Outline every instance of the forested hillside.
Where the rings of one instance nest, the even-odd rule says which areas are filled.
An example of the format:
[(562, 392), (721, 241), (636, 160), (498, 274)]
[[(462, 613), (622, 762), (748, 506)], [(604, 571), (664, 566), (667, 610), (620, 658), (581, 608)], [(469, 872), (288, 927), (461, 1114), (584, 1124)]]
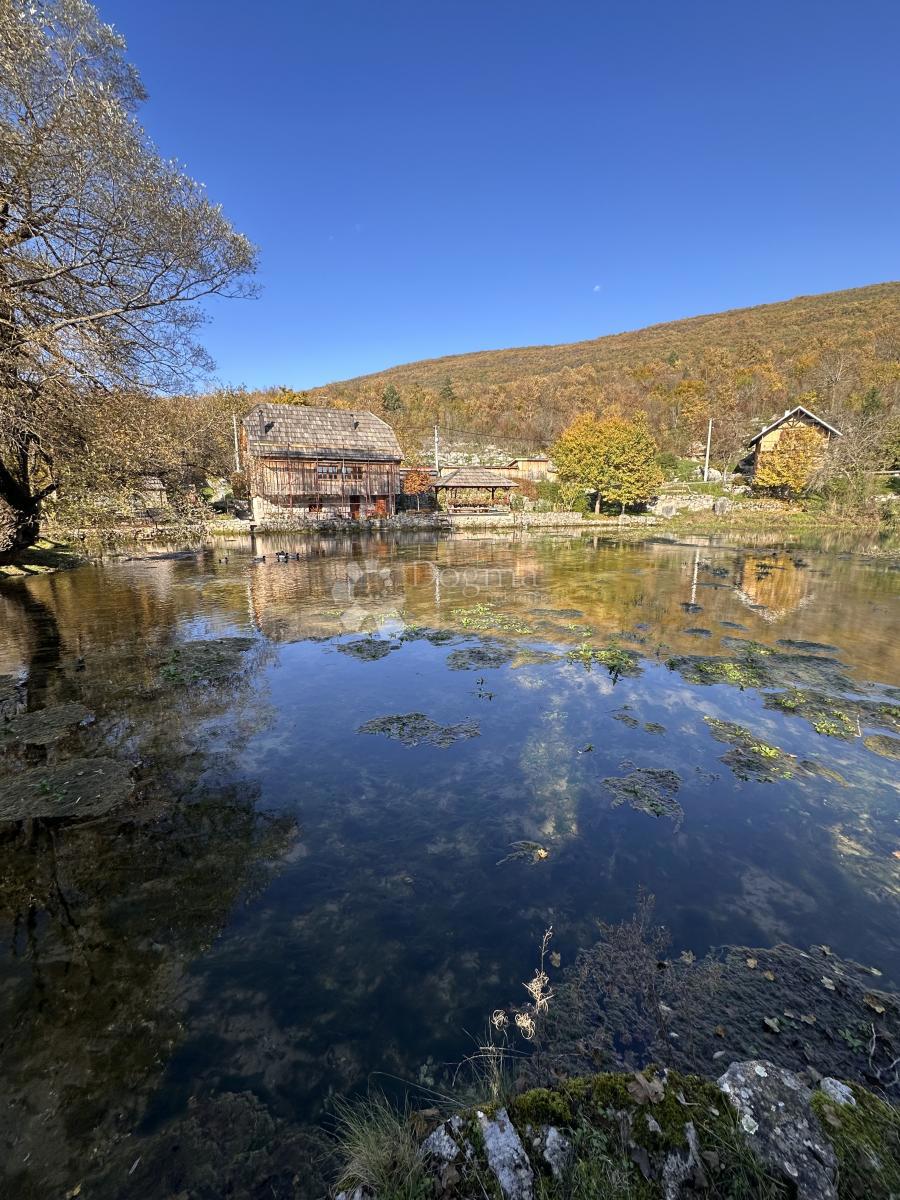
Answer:
[(518, 452), (546, 448), (577, 411), (593, 410), (645, 411), (662, 449), (685, 453), (704, 433), (709, 416), (714, 420), (713, 458), (725, 461), (767, 420), (800, 400), (838, 423), (866, 407), (893, 410), (900, 406), (900, 283), (894, 282), (680, 320), (583, 342), (492, 351), (420, 361), (303, 393), (308, 403), (364, 406), (381, 414), (396, 427), (411, 454), (424, 447), (432, 424), (438, 421), (446, 438), (459, 444), (498, 443)]

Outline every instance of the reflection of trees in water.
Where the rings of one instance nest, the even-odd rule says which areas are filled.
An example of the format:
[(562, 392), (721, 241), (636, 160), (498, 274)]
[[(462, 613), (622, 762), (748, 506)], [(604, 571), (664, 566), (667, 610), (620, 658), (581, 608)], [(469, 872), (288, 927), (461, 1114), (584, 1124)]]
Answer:
[[(286, 850), (297, 833), (291, 820), (257, 812), (257, 788), (234, 769), (242, 745), (269, 715), (249, 688), (252, 666), (221, 687), (173, 686), (160, 674), (160, 650), (175, 632), (154, 606), (138, 599), (127, 615), (132, 633), (125, 652), (115, 640), (103, 650), (94, 644), (80, 665), (67, 656), (51, 604), (27, 595), (21, 604), (29, 651), (31, 703), (76, 697), (97, 713), (103, 747), (139, 764), (136, 799), (110, 817), (74, 824), (36, 821), (0, 827), (0, 956), (4, 960), (0, 1005), (0, 1039), (6, 1103), (0, 1116), (0, 1144), (5, 1144), (6, 1185), (18, 1196), (61, 1194), (120, 1150), (119, 1143), (141, 1120), (171, 1054), (184, 1035), (184, 1017), (196, 987), (189, 965), (210, 948), (237, 904), (269, 879), (269, 864)], [(146, 622), (148, 637), (135, 636)]]

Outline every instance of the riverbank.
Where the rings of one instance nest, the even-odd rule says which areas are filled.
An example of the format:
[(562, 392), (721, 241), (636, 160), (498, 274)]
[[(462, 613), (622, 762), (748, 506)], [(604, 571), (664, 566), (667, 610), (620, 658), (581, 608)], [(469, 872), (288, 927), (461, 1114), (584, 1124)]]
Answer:
[(381, 1096), (342, 1110), (338, 1133), (343, 1159), (339, 1200), (414, 1200), (418, 1197), (502, 1196), (504, 1200), (583, 1200), (603, 1196), (616, 1200), (677, 1200), (681, 1196), (753, 1197), (757, 1200), (843, 1200), (865, 1195), (874, 1200), (892, 1200), (900, 1186), (900, 1112), (861, 1086), (826, 1077), (815, 1082), (763, 1059), (732, 1063), (716, 1081), (672, 1071), (595, 1074), (460, 1111), (439, 1123), (427, 1113), (397, 1114)]
[(31, 576), (47, 574), (75, 567), (87, 560), (83, 551), (68, 543), (43, 538), (21, 553), (14, 563), (0, 564), (0, 579), (26, 578)]
[(146, 526), (99, 531), (54, 529), (12, 563), (0, 566), (0, 579), (45, 574), (116, 554), (138, 543), (204, 547), (215, 539), (300, 534), (314, 536), (429, 533), (442, 535), (495, 533), (501, 536), (524, 533), (601, 534), (632, 541), (663, 536), (723, 537), (764, 536), (771, 542), (818, 534), (855, 534), (860, 538), (860, 554), (890, 558), (900, 553), (900, 521), (861, 521), (858, 515), (838, 515), (811, 510), (783, 501), (738, 498), (716, 512), (712, 506), (685, 508), (667, 516), (657, 512), (617, 515), (573, 512), (514, 512), (477, 514), (405, 513), (386, 519), (358, 521), (318, 521), (274, 520), (256, 524), (244, 520), (219, 518), (191, 527)]

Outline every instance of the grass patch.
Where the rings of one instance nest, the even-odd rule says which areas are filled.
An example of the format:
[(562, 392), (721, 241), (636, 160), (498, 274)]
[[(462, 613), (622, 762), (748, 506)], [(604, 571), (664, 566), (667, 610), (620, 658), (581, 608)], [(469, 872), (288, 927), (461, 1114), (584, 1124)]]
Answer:
[(419, 1139), (407, 1108), (396, 1109), (382, 1093), (376, 1092), (360, 1100), (339, 1102), (336, 1109), (338, 1151), (343, 1164), (337, 1182), (337, 1190), (353, 1191), (357, 1187), (369, 1189), (382, 1200), (422, 1200), (431, 1194), (431, 1186), (419, 1148)]
[(838, 1105), (821, 1091), (814, 1095), (812, 1105), (834, 1147), (839, 1166), (838, 1193), (840, 1200), (855, 1200), (864, 1196), (868, 1200), (892, 1200), (900, 1194), (900, 1112), (861, 1087), (850, 1084), (857, 1105)]
[(86, 560), (75, 548), (65, 543), (52, 541), (47, 539), (41, 539), (17, 556), (14, 562), (0, 565), (0, 577), (14, 578), (51, 573), (58, 570), (71, 568), (79, 565)]

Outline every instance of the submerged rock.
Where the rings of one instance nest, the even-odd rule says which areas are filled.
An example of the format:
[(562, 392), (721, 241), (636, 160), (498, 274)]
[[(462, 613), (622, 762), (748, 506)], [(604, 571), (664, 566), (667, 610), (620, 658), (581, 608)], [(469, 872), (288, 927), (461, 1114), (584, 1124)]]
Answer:
[(450, 670), (475, 670), (499, 668), (508, 664), (516, 657), (517, 651), (515, 647), (501, 643), (484, 642), (478, 645), (458, 649), (451, 652), (447, 657), (446, 664)]
[(242, 655), (256, 645), (255, 639), (247, 637), (222, 637), (220, 638), (190, 641), (174, 646), (162, 661), (160, 667), (160, 675), (165, 682), (172, 685), (197, 685), (223, 683), (235, 676), (243, 665)]
[(373, 638), (363, 638), (352, 641), (338, 644), (337, 651), (362, 661), (376, 661), (387, 656), (394, 650), (399, 648), (399, 643)]
[(869, 750), (881, 756), (893, 759), (900, 759), (900, 739), (883, 735), (872, 735), (864, 738), (863, 743)]
[(778, 639), (777, 644), (788, 649), (801, 651), (811, 653), (817, 653), (834, 654), (839, 653), (838, 647), (828, 644), (813, 641), (809, 641), (790, 639)]
[(31, 768), (0, 784), (0, 822), (14, 822), (37, 818), (54, 819), (91, 817), (104, 814), (123, 804), (132, 793), (133, 783), (127, 766), (113, 759), (98, 758), (73, 758), (58, 764)]
[(440, 748), (447, 748), (456, 742), (479, 736), (480, 732), (477, 720), (469, 720), (455, 724), (442, 725), (421, 713), (414, 713), (391, 715), (373, 719), (360, 726), (356, 732), (364, 734), (380, 734), (411, 747), (427, 744)]
[(602, 785), (613, 797), (612, 808), (628, 803), (634, 810), (656, 817), (666, 816), (674, 820), (676, 828), (680, 827), (684, 815), (682, 807), (674, 798), (680, 787), (681, 778), (674, 770), (655, 768), (636, 768), (623, 778), (612, 777), (602, 780)]
[(766, 1061), (733, 1062), (717, 1083), (741, 1115), (741, 1127), (751, 1140), (755, 1156), (775, 1174), (795, 1187), (797, 1200), (837, 1200), (837, 1158), (811, 1105), (813, 1093), (795, 1073)]
[(14, 675), (0, 675), (0, 720), (9, 719), (24, 708), (26, 685), (24, 680)]
[(79, 729), (92, 723), (94, 719), (90, 711), (81, 703), (66, 703), (31, 712), (21, 713), (0, 726), (0, 751), (39, 749), (45, 751), (49, 747), (69, 737)]

